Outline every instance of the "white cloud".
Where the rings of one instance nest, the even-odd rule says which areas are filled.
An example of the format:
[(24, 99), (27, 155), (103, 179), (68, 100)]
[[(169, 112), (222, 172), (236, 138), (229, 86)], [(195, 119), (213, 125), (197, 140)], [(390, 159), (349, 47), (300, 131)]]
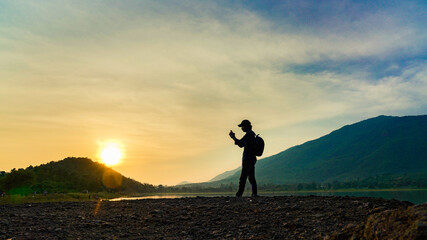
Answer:
[[(183, 4), (161, 1), (94, 3), (69, 1), (39, 4), (17, 1), (12, 3), (5, 20), (0, 25), (0, 67), (0, 115), (7, 116), (1, 123), (7, 125), (11, 118), (23, 123), (27, 121), (38, 121), (75, 128), (84, 122), (88, 132), (98, 136), (119, 135), (126, 137), (133, 148), (142, 143), (152, 149), (148, 156), (162, 161), (184, 159), (190, 156), (202, 156), (210, 151), (224, 146), (223, 131), (243, 118), (251, 118), (262, 129), (272, 129), (300, 122), (353, 114), (373, 115), (425, 106), (426, 70), (424, 63), (409, 67), (399, 76), (372, 79), (367, 72), (345, 74), (329, 71), (314, 73), (282, 72), (294, 65), (357, 60), (363, 58), (392, 58), (401, 54), (416, 52), (426, 46), (418, 44), (425, 38), (425, 33), (411, 25), (402, 24), (386, 12), (380, 12), (363, 19), (345, 22), (332, 30), (319, 29), (315, 31), (280, 29), (270, 20), (244, 8), (232, 9), (213, 3), (187, 1)], [(166, 150), (172, 146), (185, 150), (180, 154), (172, 154)], [(131, 155), (138, 159), (142, 153), (134, 149)]]

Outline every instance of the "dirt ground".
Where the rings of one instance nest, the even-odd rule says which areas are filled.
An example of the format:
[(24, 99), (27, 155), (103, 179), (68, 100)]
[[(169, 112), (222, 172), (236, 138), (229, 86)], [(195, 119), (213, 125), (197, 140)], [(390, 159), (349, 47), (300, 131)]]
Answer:
[(335, 232), (357, 225), (366, 221), (369, 215), (392, 209), (404, 209), (413, 204), (408, 202), (362, 197), (350, 197), (288, 196), (274, 197), (239, 198), (233, 197), (206, 197), (167, 199), (152, 199), (112, 202), (108, 201), (90, 202), (68, 202), (4, 205), (0, 205), (0, 239), (326, 239)]

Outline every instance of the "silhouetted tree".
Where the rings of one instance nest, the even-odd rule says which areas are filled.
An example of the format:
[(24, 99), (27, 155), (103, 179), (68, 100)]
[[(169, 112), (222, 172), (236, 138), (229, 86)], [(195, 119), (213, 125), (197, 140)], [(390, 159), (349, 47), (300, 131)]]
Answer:
[(25, 170), (21, 169), (17, 170), (13, 169), (10, 173), (6, 174), (3, 180), (2, 181), (3, 188), (7, 191), (9, 191), (15, 188), (24, 187), (28, 187), (32, 186), (35, 182), (35, 180), (36, 176), (34, 172), (30, 170)]

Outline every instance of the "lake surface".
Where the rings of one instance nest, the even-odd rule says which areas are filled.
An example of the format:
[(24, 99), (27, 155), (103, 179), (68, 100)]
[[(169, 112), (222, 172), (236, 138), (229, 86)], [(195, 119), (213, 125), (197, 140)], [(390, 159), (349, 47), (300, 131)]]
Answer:
[[(386, 191), (382, 190), (380, 191), (368, 191), (330, 192), (270, 192), (260, 193), (261, 196), (291, 196), (289, 195), (300, 196), (314, 195), (319, 196), (344, 196), (367, 197), (372, 197), (388, 199), (396, 199), (402, 201), (407, 201), (411, 202), (415, 204), (421, 204), (427, 202), (427, 190), (396, 190)], [(122, 197), (109, 200), (112, 201), (133, 200), (146, 199), (176, 198), (201, 196), (202, 197), (234, 196), (234, 193), (202, 193), (194, 194), (188, 193), (190, 194), (163, 194), (138, 197)], [(243, 195), (246, 196), (251, 196), (249, 195)]]

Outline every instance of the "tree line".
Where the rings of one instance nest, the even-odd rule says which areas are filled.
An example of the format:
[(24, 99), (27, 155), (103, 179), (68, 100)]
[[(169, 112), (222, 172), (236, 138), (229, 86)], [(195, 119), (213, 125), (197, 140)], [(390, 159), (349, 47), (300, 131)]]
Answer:
[[(412, 174), (398, 175), (390, 175), (384, 174), (365, 178), (346, 181), (335, 181), (320, 183), (316, 182), (288, 184), (258, 183), (258, 191), (299, 191), (326, 190), (359, 189), (397, 189), (401, 188), (422, 189), (427, 188), (427, 174), (411, 175)], [(237, 183), (232, 183), (224, 184), (225, 183), (219, 185), (209, 184), (202, 185), (200, 184), (190, 184), (179, 186), (171, 186), (169, 187), (160, 185), (158, 188), (163, 192), (190, 192), (232, 192), (237, 191), (238, 185)], [(248, 185), (245, 187), (249, 190), (250, 186)]]
[(46, 192), (51, 193), (82, 192), (112, 192), (135, 193), (141, 193), (152, 192), (156, 190), (156, 186), (145, 183), (143, 184), (130, 178), (128, 178), (102, 164), (93, 161), (87, 158), (78, 158), (70, 157), (63, 160), (40, 165), (36, 167), (30, 166), (25, 169), (13, 169), (8, 173), (0, 171), (0, 192), (5, 192), (11, 194), (18, 194), (25, 195), (31, 193), (42, 193)]
[[(130, 178), (125, 177), (102, 164), (93, 161), (87, 158), (77, 158), (71, 157), (57, 162), (52, 162), (35, 167), (30, 166), (25, 169), (13, 169), (8, 173), (4, 171), (0, 171), (0, 193), (5, 192), (9, 194), (18, 194), (25, 195), (31, 193), (40, 193), (93, 192), (146, 193), (157, 193), (228, 192), (233, 192), (237, 190), (237, 183), (219, 184), (210, 183), (202, 184), (191, 184), (175, 186), (166, 186), (160, 185), (156, 186), (151, 184), (138, 182)], [(427, 188), (427, 174), (419, 174), (389, 175), (385, 174), (361, 179), (356, 179), (345, 181), (334, 181), (322, 183), (314, 182), (305, 183), (285, 184), (258, 183), (258, 187), (260, 191), (286, 191), (319, 190), (358, 189), (381, 189), (404, 188)]]

